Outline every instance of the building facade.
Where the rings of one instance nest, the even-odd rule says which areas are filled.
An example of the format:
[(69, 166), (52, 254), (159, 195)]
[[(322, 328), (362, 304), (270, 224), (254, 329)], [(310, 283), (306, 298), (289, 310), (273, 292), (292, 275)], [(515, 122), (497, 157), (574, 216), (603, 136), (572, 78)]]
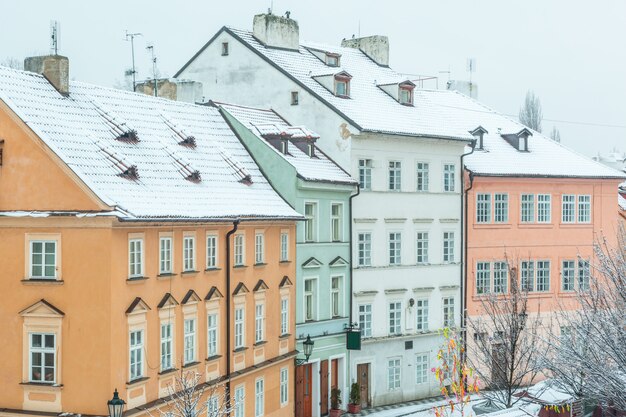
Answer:
[(312, 414), (313, 404), (318, 404), (321, 414), (328, 414), (331, 389), (340, 388), (345, 403), (349, 387), (348, 360), (345, 331), (349, 324), (350, 291), (351, 285), (349, 220), (350, 216), (350, 196), (356, 192), (356, 182), (315, 145), (320, 136), (304, 127), (291, 125), (273, 111), (233, 105), (219, 104), (226, 119), (279, 194), (307, 219), (296, 226), (296, 340), (298, 351), (303, 351), (303, 343), (309, 336), (315, 345), (310, 359), (296, 368), (296, 416)]
[(66, 58), (44, 56), (45, 66), (27, 65), (27, 69), (44, 74), (0, 68), (0, 133), (2, 153), (0, 168), (0, 249), (3, 253), (2, 280), (7, 295), (0, 306), (2, 349), (0, 415), (48, 415), (61, 413), (108, 415), (107, 403), (116, 388), (127, 405), (126, 415), (144, 415), (158, 407), (167, 410), (169, 390), (178, 375), (198, 375), (208, 397), (203, 399), (214, 405), (226, 391), (236, 416), (291, 416), (294, 410), (295, 304), (295, 254), (297, 213), (272, 188), (216, 108), (184, 104), (62, 79), (68, 75)]
[[(436, 330), (443, 326), (458, 326), (461, 308), (461, 156), (473, 136), (447, 119), (444, 109), (428, 104), (439, 96), (456, 93), (417, 89), (414, 82), (389, 68), (389, 45), (386, 37), (378, 36), (344, 41), (342, 47), (300, 42), (297, 21), (269, 14), (254, 17), (253, 32), (223, 27), (175, 76), (202, 82), (206, 97), (253, 106), (272, 107), (293, 123), (314, 127), (319, 134), (318, 146), (360, 182), (360, 194), (354, 198), (351, 225), (353, 282), (350, 321), (359, 323), (363, 339), (361, 350), (350, 352), (350, 382), (360, 383), (362, 406), (374, 406), (436, 395), (439, 385), (429, 371), (436, 361), (436, 353), (442, 341)], [(320, 409), (313, 409), (313, 416), (320, 415)]]

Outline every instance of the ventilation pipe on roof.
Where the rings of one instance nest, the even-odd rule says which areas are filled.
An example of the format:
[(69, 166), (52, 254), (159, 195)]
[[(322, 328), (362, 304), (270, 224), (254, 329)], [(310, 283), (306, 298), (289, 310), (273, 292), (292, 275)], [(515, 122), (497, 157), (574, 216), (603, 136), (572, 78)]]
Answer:
[(357, 38), (343, 39), (341, 43), (341, 47), (346, 47), (358, 49), (364, 53), (378, 65), (388, 67), (389, 65), (389, 42), (387, 36), (374, 35), (372, 36)]
[(296, 20), (286, 17), (279, 16), (268, 13), (264, 14), (255, 15), (253, 22), (253, 31), (254, 37), (266, 46), (271, 47), (295, 50), (299, 50), (299, 26)]
[(61, 94), (65, 96), (69, 96), (69, 60), (67, 57), (58, 55), (50, 55), (46, 56), (28, 57), (24, 60), (24, 69), (44, 76), (53, 87)]

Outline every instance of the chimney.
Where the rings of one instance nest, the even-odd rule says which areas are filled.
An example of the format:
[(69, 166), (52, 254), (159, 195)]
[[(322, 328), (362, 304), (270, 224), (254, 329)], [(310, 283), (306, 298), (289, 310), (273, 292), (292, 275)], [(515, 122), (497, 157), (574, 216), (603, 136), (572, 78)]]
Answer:
[[(282, 48), (284, 49), (299, 50), (299, 27), (298, 22), (290, 18), (269, 14), (263, 14), (255, 15), (253, 22), (253, 31), (254, 37), (268, 47)], [(289, 11), (285, 14), (289, 17)]]
[(65, 96), (69, 96), (69, 61), (67, 57), (56, 55), (29, 57), (24, 60), (24, 68), (25, 70), (43, 75), (56, 89), (61, 94)]
[(366, 37), (347, 39), (342, 40), (341, 46), (359, 49), (380, 66), (389, 67), (389, 42), (387, 36), (374, 35)]
[[(157, 79), (157, 92), (156, 96), (176, 101), (192, 103), (199, 103), (203, 102), (203, 96), (202, 83), (195, 81), (183, 79)], [(147, 80), (136, 84), (135, 91), (136, 92), (148, 95), (155, 96), (154, 91), (154, 80)]]

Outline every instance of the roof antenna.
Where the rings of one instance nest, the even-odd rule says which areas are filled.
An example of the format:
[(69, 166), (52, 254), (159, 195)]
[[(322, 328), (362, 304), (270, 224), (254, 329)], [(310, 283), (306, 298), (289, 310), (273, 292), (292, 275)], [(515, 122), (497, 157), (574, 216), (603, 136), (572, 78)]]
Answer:
[(60, 32), (60, 22), (56, 20), (50, 20), (50, 53), (53, 55), (58, 55), (59, 44)]
[(128, 75), (132, 75), (132, 78), (133, 92), (135, 92), (136, 84), (136, 74), (137, 72), (135, 66), (134, 43), (134, 38), (138, 36), (144, 36), (140, 33), (128, 33), (128, 30), (126, 30), (125, 40), (128, 41), (130, 40), (131, 44), (132, 66), (132, 70), (127, 70), (125, 74)]
[(271, 15), (273, 11), (273, 0), (270, 0), (270, 7), (268, 9), (268, 14)]
[(155, 55), (154, 49), (154, 45), (151, 44), (146, 47), (146, 50), (150, 51), (153, 69), (154, 94), (155, 98), (156, 97), (158, 96), (157, 87), (157, 71), (156, 67), (157, 59)]

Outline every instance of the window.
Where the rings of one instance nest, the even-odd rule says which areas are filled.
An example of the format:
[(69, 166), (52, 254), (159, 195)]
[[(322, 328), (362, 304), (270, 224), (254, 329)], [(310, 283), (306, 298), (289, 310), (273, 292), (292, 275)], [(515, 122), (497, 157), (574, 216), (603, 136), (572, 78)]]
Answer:
[(236, 307), (235, 310), (235, 349), (244, 347), (245, 340), (244, 339), (244, 307)]
[(307, 321), (316, 320), (316, 279), (305, 279), (305, 285), (304, 296), (305, 320)]
[(255, 386), (255, 417), (259, 417), (264, 415), (264, 379), (256, 379)]
[(389, 305), (389, 335), (400, 335), (401, 333), (402, 306), (402, 302), (390, 302)]
[(584, 291), (588, 291), (590, 287), (590, 264), (588, 260), (580, 259), (578, 261), (578, 280), (579, 290)]
[(229, 44), (228, 42), (224, 42), (222, 43), (221, 54), (222, 56), (226, 56), (229, 55)]
[(491, 194), (478, 193), (477, 196), (476, 223), (489, 223), (491, 220)]
[(143, 245), (143, 239), (130, 239), (129, 242), (129, 277), (141, 277), (143, 274), (143, 255), (142, 251)]
[(494, 283), (494, 287), (493, 291), (497, 294), (502, 294), (507, 292), (508, 278), (508, 266), (506, 262), (494, 262), (494, 277), (493, 279)]
[(130, 369), (130, 381), (143, 377), (143, 330), (139, 330), (135, 331), (130, 331), (130, 345), (129, 349)]
[(575, 223), (575, 195), (562, 195), (562, 223)]
[(207, 417), (216, 417), (220, 415), (220, 413), (219, 398), (216, 396), (212, 396), (208, 399), (207, 404)]
[(498, 194), (494, 194), (494, 221), (497, 223), (507, 223), (509, 218), (508, 215), (508, 194), (500, 194), (496, 193)]
[(342, 276), (332, 276), (331, 279), (331, 317), (337, 317), (341, 316), (341, 286)]
[(291, 94), (291, 105), (298, 105), (299, 103), (299, 92), (295, 91), (292, 91)]
[(397, 232), (389, 233), (389, 265), (401, 265), (401, 233)]
[(172, 273), (172, 238), (168, 237), (161, 237), (160, 240), (160, 253), (159, 270), (160, 274), (165, 274)]
[(235, 405), (235, 409), (234, 411), (235, 417), (245, 417), (245, 403), (244, 399), (245, 393), (245, 387), (242, 385), (235, 387), (234, 399)]
[(288, 141), (284, 139), (281, 139), (280, 142), (280, 151), (281, 153), (286, 155), (289, 153), (288, 150), (289, 149), (288, 145)]
[(194, 362), (196, 359), (196, 319), (186, 319), (184, 322), (184, 364), (188, 364)]
[(575, 263), (573, 260), (563, 260), (562, 263), (561, 277), (562, 283), (562, 291), (574, 291)]
[(234, 266), (243, 266), (245, 261), (244, 256), (244, 235), (240, 234), (236, 234), (234, 238)]
[(478, 262), (476, 266), (476, 294), (485, 294), (490, 292), (490, 262)]
[(551, 195), (547, 194), (537, 194), (537, 207), (538, 205), (537, 221), (540, 223), (551, 223)]
[(591, 223), (591, 195), (578, 195), (578, 223)]
[(315, 148), (314, 144), (310, 143), (308, 143), (306, 147), (307, 147), (307, 155), (310, 157), (314, 157), (315, 155)]
[(281, 406), (287, 404), (288, 400), (288, 369), (286, 368), (281, 368), (280, 373), (280, 402)]
[(30, 341), (29, 351), (30, 361), (30, 382), (56, 383), (56, 343), (54, 334), (46, 333), (30, 333), (29, 337)]
[(455, 192), (455, 164), (444, 164), (444, 192)]
[(207, 235), (206, 252), (206, 269), (217, 268), (217, 236), (213, 235)]
[(358, 266), (371, 266), (371, 233), (367, 232), (358, 233), (357, 239), (358, 243)]
[(420, 192), (427, 192), (429, 189), (429, 163), (419, 162), (417, 164), (416, 186), (416, 190)]
[(327, 54), (325, 55), (326, 61), (326, 65), (333, 67), (338, 67), (339, 65), (339, 56), (335, 55)]
[(183, 271), (193, 271), (195, 268), (195, 257), (194, 252), (195, 242), (195, 238), (191, 236), (187, 236), (183, 238)]
[(280, 261), (284, 262), (289, 260), (289, 256), (289, 236), (288, 232), (281, 232), (280, 237)]
[(358, 306), (359, 317), (358, 315), (359, 323), (359, 328), (361, 332), (361, 336), (365, 338), (366, 337), (372, 337), (372, 304), (362, 304)]
[(442, 301), (443, 307), (443, 327), (455, 327), (454, 306), (454, 297), (444, 297)]
[(258, 264), (263, 264), (264, 262), (264, 234), (260, 233), (256, 233), (255, 236), (255, 263)]
[(536, 290), (546, 292), (544, 291), (549, 291), (550, 287), (550, 261), (537, 261), (536, 274), (537, 275), (536, 280)]
[(412, 105), (413, 103), (413, 93), (412, 89), (408, 88), (404, 88), (400, 87), (399, 90), (399, 101), (401, 104)]
[(371, 184), (372, 164), (372, 160), (368, 159), (359, 159), (359, 185), (361, 190), (371, 190)]
[(208, 357), (212, 357), (218, 355), (218, 317), (217, 313), (212, 313), (207, 315), (207, 349)]
[(161, 323), (161, 371), (164, 371), (173, 368), (172, 353), (172, 323)]
[(416, 367), (415, 365), (416, 373), (416, 384), (420, 384), (428, 382), (428, 354), (417, 354), (416, 357)]
[(264, 341), (265, 323), (264, 304), (258, 303), (255, 307), (255, 343), (258, 343)]
[(429, 303), (428, 299), (417, 299), (416, 302), (416, 330), (421, 331), (428, 331), (429, 309)]
[(534, 270), (535, 268), (534, 261), (521, 261), (521, 289), (524, 291), (534, 291)]
[(429, 236), (428, 232), (417, 232), (416, 247), (416, 262), (419, 264), (424, 264), (428, 263), (428, 254)]
[(331, 241), (336, 242), (341, 241), (342, 229), (343, 205), (339, 203), (332, 203), (331, 206)]
[(534, 202), (534, 194), (521, 194), (521, 222), (525, 223), (529, 223), (534, 222), (535, 218), (535, 214), (534, 213), (535, 209)]
[(337, 79), (336, 77), (335, 82), (335, 95), (341, 97), (348, 97), (349, 95), (349, 81), (345, 79)]
[[(30, 242), (30, 278), (49, 279), (55, 279), (57, 276), (56, 263), (57, 265), (57, 242), (55, 241), (34, 240)], [(139, 268), (141, 268), (141, 261), (139, 264)]]
[(451, 263), (455, 261), (454, 252), (454, 232), (443, 232), (443, 262)]
[(398, 359), (392, 359), (388, 360), (388, 391), (396, 390), (400, 388), (400, 375), (401, 369), (400, 365), (401, 361), (398, 357)]
[(305, 204), (305, 242), (312, 242), (316, 240), (317, 224), (316, 218), (317, 212), (317, 203), (309, 202)]
[(289, 333), (289, 299), (287, 298), (282, 298), (281, 301), (281, 335), (285, 335)]
[(389, 191), (401, 191), (401, 161), (390, 161), (388, 166), (389, 170)]

